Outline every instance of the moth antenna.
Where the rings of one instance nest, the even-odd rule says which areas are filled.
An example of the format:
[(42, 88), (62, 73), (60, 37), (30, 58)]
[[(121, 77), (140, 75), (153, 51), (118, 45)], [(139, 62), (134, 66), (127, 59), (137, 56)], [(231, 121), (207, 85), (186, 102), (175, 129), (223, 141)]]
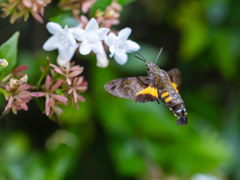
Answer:
[(134, 54), (135, 57), (145, 62), (147, 61), (143, 59), (142, 59), (135, 55)]
[(163, 49), (163, 47), (162, 47), (159, 52), (157, 57), (155, 63), (156, 64), (159, 57)]
[(141, 57), (141, 58), (145, 60), (145, 63), (147, 61), (140, 53), (136, 52), (133, 52), (137, 54)]

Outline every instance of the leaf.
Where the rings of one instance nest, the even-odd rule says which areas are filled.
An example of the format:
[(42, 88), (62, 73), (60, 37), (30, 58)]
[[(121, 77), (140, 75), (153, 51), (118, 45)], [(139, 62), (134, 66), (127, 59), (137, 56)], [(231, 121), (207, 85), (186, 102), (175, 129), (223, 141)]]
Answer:
[(121, 5), (125, 5), (130, 3), (134, 1), (137, 1), (135, 0), (118, 0), (117, 2)]
[(7, 90), (0, 88), (0, 92), (5, 96), (5, 99), (8, 99), (10, 96), (11, 95)]
[(4, 68), (0, 67), (0, 73), (2, 73), (9, 74), (13, 69), (16, 64), (17, 56), (17, 46), (19, 34), (19, 32), (16, 32), (13, 36), (4, 43), (1, 45), (0, 50), (0, 58), (2, 59), (6, 59), (8, 62), (8, 66)]
[(68, 25), (68, 27), (73, 27), (78, 25), (79, 23), (74, 17), (73, 18), (71, 13), (63, 13), (65, 14), (60, 14), (56, 16), (50, 18), (50, 21), (55, 22), (59, 24), (63, 27), (66, 25)]
[(93, 5), (91, 9), (91, 14), (93, 17), (95, 13), (99, 8), (101, 11), (105, 11), (106, 7), (110, 5), (112, 2), (112, 0), (97, 0)]

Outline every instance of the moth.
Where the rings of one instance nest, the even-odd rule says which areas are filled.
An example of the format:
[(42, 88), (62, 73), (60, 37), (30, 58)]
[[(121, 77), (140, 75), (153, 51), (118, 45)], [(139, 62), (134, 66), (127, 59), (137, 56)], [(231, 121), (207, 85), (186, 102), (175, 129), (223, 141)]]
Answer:
[(161, 53), (162, 49), (161, 49), (156, 59), (155, 64), (151, 62), (146, 60), (143, 56), (138, 53), (142, 58), (136, 57), (146, 63), (146, 69), (148, 73), (148, 76), (143, 76), (129, 77), (117, 79), (107, 82), (104, 86), (105, 90), (112, 95), (120, 98), (124, 98), (128, 99), (133, 98), (134, 102), (145, 103), (150, 101), (157, 101), (159, 104), (158, 99), (165, 103), (174, 114), (176, 116), (178, 116), (177, 121), (177, 125), (187, 125), (188, 123), (187, 117), (185, 115), (187, 114), (185, 106), (177, 88), (181, 84), (180, 71), (176, 68), (171, 70), (167, 72), (164, 70), (159, 68), (156, 64), (158, 58)]

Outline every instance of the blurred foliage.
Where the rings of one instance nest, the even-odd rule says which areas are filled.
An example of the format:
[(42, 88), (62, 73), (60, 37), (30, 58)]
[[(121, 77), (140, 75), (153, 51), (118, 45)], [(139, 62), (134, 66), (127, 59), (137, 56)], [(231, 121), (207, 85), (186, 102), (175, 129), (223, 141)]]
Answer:
[[(176, 126), (176, 118), (170, 110), (163, 103), (157, 104), (156, 102), (141, 104), (135, 103), (131, 100), (121, 99), (109, 95), (103, 88), (104, 84), (112, 79), (131, 76), (147, 75), (144, 63), (130, 54), (128, 62), (121, 67), (112, 58), (108, 67), (104, 69), (96, 67), (96, 57), (92, 55), (86, 56), (76, 54), (73, 60), (85, 68), (83, 74), (89, 83), (89, 90), (82, 95), (87, 99), (85, 103), (79, 103), (80, 111), (72, 107), (71, 102), (66, 106), (62, 106), (63, 112), (59, 119), (63, 127), (45, 117), (33, 101), (28, 112), (19, 112), (17, 116), (11, 114), (0, 120), (0, 179), (6, 180), (45, 179), (43, 180), (78, 179), (91, 180), (100, 179), (133, 180), (131, 179), (184, 180), (193, 179), (197, 173), (211, 174), (222, 180), (240, 180), (239, 170), (240, 166), (239, 146), (240, 134), (240, 113), (239, 78), (240, 38), (240, 0), (201, 0), (175, 1), (141, 0), (137, 1), (129, 0), (118, 0), (123, 6), (120, 25), (112, 29), (117, 30), (127, 27), (133, 28), (130, 38), (141, 45), (140, 53), (148, 60), (155, 62), (159, 49), (165, 47), (157, 63), (160, 68), (167, 70), (177, 67), (182, 73), (182, 85), (179, 90), (188, 111), (189, 125), (182, 127)], [(36, 84), (41, 74), (39, 67), (46, 65), (46, 57), (50, 57), (51, 63), (56, 63), (57, 52), (44, 52), (41, 47), (50, 35), (42, 24), (38, 24), (33, 19), (10, 26), (8, 19), (1, 19), (1, 31), (0, 42), (1, 46), (0, 53), (3, 57), (1, 47), (5, 46), (4, 42), (16, 31), (20, 31), (18, 49), (17, 64), (27, 64), (30, 68), (26, 71), (28, 75), (30, 84)], [(70, 27), (76, 25), (76, 21), (72, 18), (69, 12), (63, 14), (54, 3), (46, 8), (45, 21), (51, 20)], [(13, 41), (9, 60), (16, 55), (16, 47), (18, 32), (8, 41)], [(92, 14), (98, 7), (102, 10), (112, 2), (99, 0), (92, 10)], [(2, 96), (0, 103), (2, 108), (7, 104)]]
[(137, 1), (135, 0), (118, 0), (117, 2), (121, 5), (125, 5), (130, 3), (134, 1)]
[(112, 1), (113, 0), (102, 0), (100, 1), (96, 1), (93, 5), (91, 9), (91, 13), (93, 17), (95, 13), (99, 8), (101, 11), (105, 11), (106, 7), (110, 5)]

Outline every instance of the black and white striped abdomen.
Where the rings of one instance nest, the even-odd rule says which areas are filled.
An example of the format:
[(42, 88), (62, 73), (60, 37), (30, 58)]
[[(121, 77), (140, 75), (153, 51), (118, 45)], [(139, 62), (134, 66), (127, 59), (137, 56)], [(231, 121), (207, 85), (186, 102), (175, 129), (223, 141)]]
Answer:
[(166, 89), (160, 90), (158, 91), (159, 95), (159, 97), (161, 100), (163, 102), (171, 109), (176, 116), (180, 116), (181, 113), (181, 116), (183, 112), (182, 112), (183, 110), (185, 115), (186, 111), (184, 103), (181, 97), (178, 93), (174, 88), (170, 88), (172, 89)]

